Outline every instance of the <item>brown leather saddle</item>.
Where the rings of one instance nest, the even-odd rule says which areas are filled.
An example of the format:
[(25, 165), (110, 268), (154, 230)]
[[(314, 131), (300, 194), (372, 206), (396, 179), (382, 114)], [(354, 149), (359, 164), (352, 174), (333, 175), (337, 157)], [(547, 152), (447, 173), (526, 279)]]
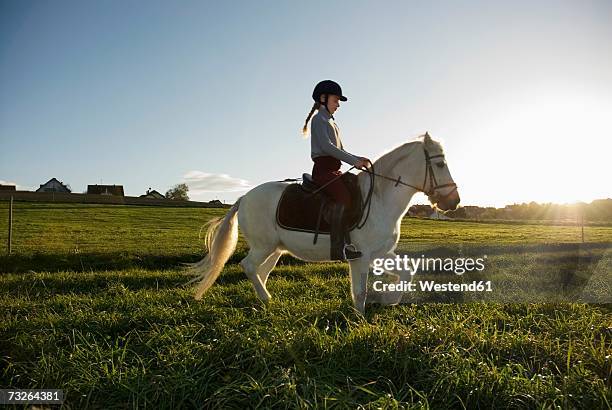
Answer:
[[(334, 202), (322, 189), (315, 193), (319, 188), (312, 179), (311, 175), (304, 173), (301, 184), (297, 183), (291, 184), (286, 187), (277, 206), (276, 215), (277, 222), (282, 228), (295, 231), (315, 233), (314, 242), (315, 244), (319, 233), (330, 234), (330, 207)], [(362, 197), (359, 186), (357, 175), (346, 172), (341, 177), (351, 195), (351, 207), (345, 211), (344, 221), (349, 231), (354, 229), (361, 219), (362, 213)]]

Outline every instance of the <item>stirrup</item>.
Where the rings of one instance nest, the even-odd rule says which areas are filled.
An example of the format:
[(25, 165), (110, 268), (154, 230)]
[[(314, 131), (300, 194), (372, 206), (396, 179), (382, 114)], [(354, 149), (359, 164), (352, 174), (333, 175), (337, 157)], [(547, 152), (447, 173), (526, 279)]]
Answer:
[(342, 252), (344, 259), (348, 261), (357, 259), (361, 257), (362, 256), (362, 252), (358, 251), (354, 245), (352, 244), (345, 244)]

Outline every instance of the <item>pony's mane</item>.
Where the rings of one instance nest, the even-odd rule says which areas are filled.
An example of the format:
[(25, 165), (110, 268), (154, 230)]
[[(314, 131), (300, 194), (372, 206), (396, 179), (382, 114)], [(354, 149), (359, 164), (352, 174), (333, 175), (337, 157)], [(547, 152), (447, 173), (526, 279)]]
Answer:
[(376, 172), (384, 175), (388, 175), (392, 169), (397, 163), (410, 154), (417, 147), (422, 147), (428, 150), (432, 154), (442, 154), (443, 150), (439, 142), (432, 140), (428, 134), (425, 134), (418, 137), (413, 140), (396, 147), (387, 152), (374, 161), (374, 167)]

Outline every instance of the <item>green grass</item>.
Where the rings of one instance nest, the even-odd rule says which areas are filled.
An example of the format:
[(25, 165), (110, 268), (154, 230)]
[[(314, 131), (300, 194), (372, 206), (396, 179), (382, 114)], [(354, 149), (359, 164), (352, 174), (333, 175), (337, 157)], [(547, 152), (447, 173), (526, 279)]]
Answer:
[[(424, 244), (428, 246), (436, 244), (526, 244), (549, 243), (576, 243), (581, 241), (581, 228), (577, 226), (570, 226), (566, 224), (554, 225), (548, 223), (526, 222), (517, 223), (517, 222), (504, 223), (487, 221), (479, 222), (455, 221), (434, 221), (426, 219), (410, 218), (405, 218), (402, 222), (402, 236), (400, 240), (400, 248), (415, 244)], [(591, 243), (612, 243), (612, 226), (585, 226), (585, 241)]]
[[(0, 257), (0, 358), (0, 387), (63, 388), (70, 408), (243, 408), (247, 407), (486, 408), (611, 408), (612, 316), (609, 304), (557, 303), (516, 303), (408, 304), (392, 307), (369, 306), (364, 319), (352, 310), (346, 264), (307, 264), (285, 257), (271, 275), (268, 286), (273, 298), (269, 305), (261, 305), (237, 263), (246, 251), (243, 241), (223, 273), (202, 301), (194, 301), (176, 264), (195, 260), (201, 257), (200, 226), (212, 216), (224, 214), (225, 210), (118, 206), (15, 203), (14, 255)], [(580, 228), (531, 224), (487, 224), (404, 219), (400, 249), (406, 252), (490, 254), (490, 273), (509, 272), (525, 278), (527, 269), (551, 276), (562, 269), (589, 272), (598, 268), (608, 275), (612, 227), (586, 227), (587, 245), (579, 245)], [(0, 241), (6, 241), (6, 218), (0, 218)], [(0, 203), (0, 215), (5, 215), (6, 203)]]

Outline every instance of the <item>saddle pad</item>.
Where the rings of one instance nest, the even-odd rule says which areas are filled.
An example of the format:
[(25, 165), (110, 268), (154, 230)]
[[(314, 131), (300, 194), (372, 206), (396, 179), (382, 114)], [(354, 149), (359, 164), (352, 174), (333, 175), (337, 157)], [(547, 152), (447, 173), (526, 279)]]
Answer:
[[(315, 233), (322, 202), (325, 202), (324, 209), (330, 201), (325, 194), (321, 192), (313, 194), (304, 190), (301, 184), (295, 183), (288, 185), (285, 189), (277, 206), (276, 216), (277, 222), (284, 229), (313, 233)], [(346, 184), (350, 191), (353, 204), (350, 209), (345, 211), (345, 219), (351, 231), (357, 224), (361, 218), (362, 199), (358, 184), (356, 175), (347, 173), (343, 175)], [(329, 223), (322, 214), (318, 233), (325, 234), (329, 234), (331, 228)], [(345, 175), (351, 175), (346, 178)]]

